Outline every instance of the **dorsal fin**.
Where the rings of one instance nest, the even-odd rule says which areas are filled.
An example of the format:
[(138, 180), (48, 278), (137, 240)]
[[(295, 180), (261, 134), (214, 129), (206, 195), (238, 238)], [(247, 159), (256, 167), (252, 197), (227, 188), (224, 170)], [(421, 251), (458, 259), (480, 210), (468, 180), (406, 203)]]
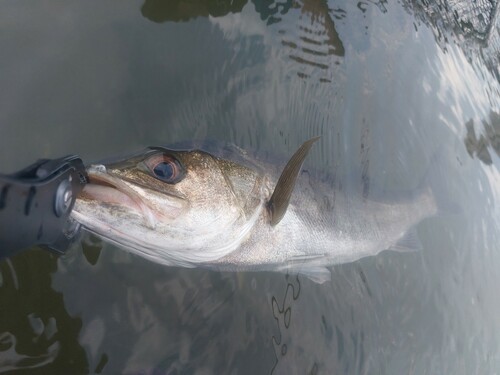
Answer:
[(303, 143), (290, 159), (284, 169), (276, 185), (273, 193), (267, 205), (271, 216), (271, 225), (274, 226), (278, 224), (285, 214), (287, 209), (292, 192), (294, 188), (297, 177), (301, 169), (303, 163), (311, 147), (320, 137), (315, 137)]

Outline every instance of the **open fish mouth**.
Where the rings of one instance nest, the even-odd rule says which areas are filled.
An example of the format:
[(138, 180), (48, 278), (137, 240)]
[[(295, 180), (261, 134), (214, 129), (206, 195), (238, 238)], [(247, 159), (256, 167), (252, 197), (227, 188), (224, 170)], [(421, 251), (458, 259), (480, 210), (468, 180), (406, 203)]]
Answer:
[(148, 226), (154, 229), (161, 215), (159, 215), (150, 208), (137, 192), (122, 180), (107, 173), (105, 166), (101, 165), (93, 165), (86, 169), (90, 183), (86, 184), (80, 195), (80, 199), (86, 199), (93, 200), (99, 203), (109, 204), (134, 211), (142, 216)]

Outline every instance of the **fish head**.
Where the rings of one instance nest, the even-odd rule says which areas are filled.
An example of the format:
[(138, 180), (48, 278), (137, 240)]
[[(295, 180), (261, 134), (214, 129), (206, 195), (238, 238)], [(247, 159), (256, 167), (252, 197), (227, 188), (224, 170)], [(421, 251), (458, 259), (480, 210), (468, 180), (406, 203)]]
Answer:
[(238, 247), (257, 220), (269, 195), (265, 175), (252, 168), (219, 158), (200, 150), (179, 151), (158, 147), (150, 147), (140, 153), (121, 160), (102, 164), (90, 165), (87, 169), (89, 181), (76, 201), (72, 214), (74, 218), (90, 231), (122, 246), (161, 263), (188, 265), (192, 263), (217, 259)]

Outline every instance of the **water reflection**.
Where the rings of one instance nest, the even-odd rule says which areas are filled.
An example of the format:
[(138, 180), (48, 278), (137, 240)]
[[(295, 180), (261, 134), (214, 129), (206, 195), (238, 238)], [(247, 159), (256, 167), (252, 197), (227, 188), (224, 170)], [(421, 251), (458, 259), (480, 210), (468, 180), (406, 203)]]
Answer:
[(492, 159), (489, 148), (496, 153), (497, 156), (500, 157), (500, 114), (491, 110), (489, 120), (483, 120), (482, 124), (484, 129), (482, 133), (479, 137), (476, 134), (474, 122), (471, 118), (465, 125), (467, 130), (467, 134), (464, 141), (467, 151), (471, 157), (476, 157), (484, 163), (488, 165), (492, 165)]
[(460, 45), (466, 54), (469, 60), (473, 60), (478, 55), (482, 57), (483, 62), (491, 73), (500, 81), (500, 33), (498, 0), (480, 0), (474, 1), (456, 0), (423, 1), (411, 0), (406, 3), (407, 9), (418, 19), (433, 30), (436, 40), (441, 47), (446, 50), (450, 35), (454, 38), (454, 42)]
[[(342, 8), (330, 9), (327, 0), (300, 0), (296, 1), (288, 0), (282, 2), (271, 0), (252, 0), (252, 4), (262, 20), (268, 25), (278, 24), (291, 9), (299, 10), (298, 18), (291, 23), (292, 28), (286, 29), (290, 24), (278, 30), (282, 37), (281, 44), (289, 50), (288, 57), (295, 62), (304, 65), (308, 71), (303, 70), (297, 73), (301, 78), (307, 78), (311, 76), (311, 71), (319, 69), (327, 71), (332, 64), (338, 64), (339, 60), (333, 57), (342, 58), (345, 54), (344, 45), (336, 29), (334, 20), (343, 20), (347, 14)], [(146, 0), (141, 9), (143, 16), (154, 22), (161, 22), (172, 21), (176, 22), (185, 21), (199, 17), (220, 17), (232, 13), (240, 13), (248, 0), (232, 1), (228, 0), (220, 1), (193, 1), (179, 0), (168, 2), (157, 0)], [(319, 78), (319, 82), (331, 82), (331, 78), (324, 74)]]
[(363, 13), (365, 13), (370, 5), (374, 5), (378, 8), (381, 13), (386, 13), (387, 11), (387, 1), (385, 0), (368, 0), (366, 1), (358, 1), (357, 6)]
[[(98, 368), (108, 374), (189, 374), (206, 369), (206, 374), (231, 373), (241, 372), (240, 368), (251, 368), (257, 373), (267, 374), (273, 365), (274, 359), (271, 335), (278, 335), (272, 319), (266, 319), (271, 313), (267, 294), (261, 291), (273, 291), (272, 286), (263, 284), (254, 274), (219, 273), (196, 269), (191, 270), (166, 267), (148, 262), (92, 238), (86, 238), (83, 244), (83, 251), (59, 263), (60, 268), (53, 281), (53, 287), (64, 294), (68, 312), (81, 317), (85, 324), (80, 335), (80, 344), (85, 348), (90, 369)], [(283, 275), (272, 275), (277, 282), (282, 279)], [(253, 355), (259, 359), (258, 363), (252, 362)], [(280, 282), (275, 283), (277, 289), (281, 289)]]
[[(301, 15), (299, 18), (299, 30), (295, 33), (290, 33), (283, 37), (282, 44), (292, 49), (289, 55), (290, 59), (303, 64), (309, 65), (316, 68), (327, 70), (331, 64), (333, 56), (342, 57), (345, 55), (345, 49), (342, 41), (336, 29), (334, 19), (340, 20), (344, 19), (346, 15), (345, 11), (339, 8), (330, 12), (330, 8), (325, 0), (304, 0), (299, 3), (301, 11)], [(331, 81), (326, 78), (320, 78), (320, 82)], [(305, 73), (300, 74), (301, 77), (308, 77)], [(333, 60), (334, 64), (340, 61)]]
[[(446, 50), (450, 35), (454, 35), (470, 59), (479, 53), (490, 71), (500, 82), (500, 59), (499, 8), (494, 0), (465, 1), (461, 0), (442, 0), (433, 2), (410, 0), (405, 5), (406, 9), (422, 22), (432, 29), (439, 45)], [(332, 56), (344, 57), (345, 53), (344, 45), (336, 29), (334, 19), (340, 20), (345, 18), (346, 12), (340, 8), (330, 8), (326, 0), (287, 0), (283, 1), (267, 0), (251, 0), (261, 19), (270, 25), (280, 22), (291, 9), (301, 10), (301, 16), (294, 32), (279, 30), (283, 34), (291, 34), (283, 37), (282, 44), (292, 49), (289, 57), (296, 62), (321, 69), (327, 69), (332, 61), (322, 61), (321, 57)], [(199, 17), (220, 17), (228, 14), (241, 12), (248, 0), (197, 1), (181, 0), (170, 1), (146, 0), (141, 9), (143, 16), (154, 22), (185, 21)], [(374, 5), (383, 13), (387, 13), (386, 0), (372, 1), (358, 1), (357, 6), (364, 14), (370, 5)], [(310, 75), (302, 72), (298, 75), (305, 78)], [(329, 78), (320, 78), (321, 82), (330, 82)]]
[(146, 0), (141, 9), (142, 15), (151, 21), (159, 23), (169, 21), (173, 21), (177, 22), (190, 20), (201, 16), (205, 17), (209, 16), (216, 17), (224, 16), (231, 12), (232, 13), (240, 12), (248, 0), (237, 0), (233, 1), (229, 0), (224, 1), (214, 0), (196, 0), (192, 1), (180, 0), (173, 0), (169, 1), (159, 0)]
[(274, 295), (271, 302), (274, 319), (276, 320), (278, 331), (278, 335), (272, 337), (273, 344), (276, 358), (276, 362), (271, 371), (272, 375), (275, 371), (279, 363), (281, 358), (287, 355), (288, 349), (287, 340), (285, 339), (287, 331), (290, 326), (292, 315), (292, 311), (293, 303), (299, 298), (300, 292), (300, 282), (298, 276), (295, 276), (292, 280), (287, 283), (286, 291), (282, 301), (278, 302), (277, 298)]
[[(143, 16), (154, 22), (158, 22), (175, 21), (173, 22), (186, 21), (199, 17), (219, 17), (224, 16), (230, 13), (238, 13), (242, 11), (243, 7), (247, 4), (248, 0), (239, 0), (233, 1), (229, 0), (213, 1), (199, 0), (195, 1), (183, 0), (168, 1), (156, 0), (146, 0), (141, 9), (141, 12)], [(287, 0), (283, 2), (279, 2), (272, 0), (252, 0), (256, 10), (260, 15), (262, 20), (266, 20), (269, 25), (281, 20), (280, 15), (286, 14), (290, 8), (297, 7), (296, 3), (291, 0)]]
[(31, 374), (62, 373), (75, 373), (88, 372), (88, 366), (85, 352), (79, 343), (78, 337), (82, 324), (81, 319), (70, 317), (65, 308), (62, 294), (53, 290), (51, 283), (51, 274), (57, 270), (57, 258), (46, 251), (34, 250), (0, 262), (0, 332), (0, 373), (12, 370), (24, 369)]

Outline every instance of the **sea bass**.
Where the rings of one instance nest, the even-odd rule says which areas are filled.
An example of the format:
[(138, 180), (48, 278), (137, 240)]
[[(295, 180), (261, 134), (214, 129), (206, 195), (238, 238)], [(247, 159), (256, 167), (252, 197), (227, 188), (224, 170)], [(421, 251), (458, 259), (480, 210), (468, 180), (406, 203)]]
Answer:
[(331, 278), (328, 266), (357, 260), (363, 257), (377, 254), (385, 249), (404, 250), (419, 248), (415, 227), (423, 219), (437, 214), (438, 208), (432, 190), (428, 187), (418, 188), (408, 199), (388, 200), (370, 200), (360, 195), (350, 195), (300, 174), (305, 157), (317, 137), (304, 143), (291, 158), (279, 177), (264, 168), (231, 161), (200, 150), (173, 150), (161, 147), (150, 147), (140, 153), (121, 161), (104, 164), (91, 165), (86, 169), (90, 180), (76, 201), (72, 215), (85, 229), (133, 253), (155, 262), (170, 266), (199, 267), (228, 271), (253, 271), (270, 270), (302, 273), (316, 282), (323, 282)]

